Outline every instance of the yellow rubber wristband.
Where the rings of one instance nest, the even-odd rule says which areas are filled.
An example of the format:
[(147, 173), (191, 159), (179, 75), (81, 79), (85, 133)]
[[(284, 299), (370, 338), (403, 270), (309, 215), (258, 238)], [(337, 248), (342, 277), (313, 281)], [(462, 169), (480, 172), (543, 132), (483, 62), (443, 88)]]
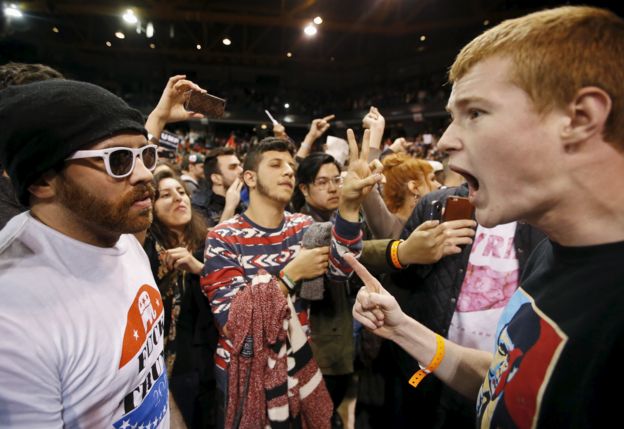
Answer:
[(409, 381), (409, 384), (416, 388), (421, 381), (429, 374), (435, 371), (443, 360), (445, 348), (444, 343), (444, 339), (440, 335), (436, 334), (436, 351), (434, 356), (431, 362), (426, 368), (422, 369), (422, 368), (413, 374)]
[(391, 259), (393, 266), (397, 269), (403, 269), (406, 267), (401, 264), (399, 259), (398, 256), (398, 248), (400, 244), (403, 240), (395, 240), (392, 244), (390, 253)]

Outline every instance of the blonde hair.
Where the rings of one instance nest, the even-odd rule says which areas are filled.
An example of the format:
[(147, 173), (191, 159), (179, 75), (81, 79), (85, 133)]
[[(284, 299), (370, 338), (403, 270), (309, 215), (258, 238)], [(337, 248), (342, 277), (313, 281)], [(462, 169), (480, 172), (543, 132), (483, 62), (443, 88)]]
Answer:
[(429, 162), (411, 156), (403, 153), (399, 153), (385, 157), (382, 162), (383, 166), (383, 173), (387, 181), (383, 186), (382, 197), (390, 212), (395, 213), (404, 205), (408, 194), (408, 182), (412, 180), (416, 181), (418, 186), (423, 183), (427, 184), (431, 190), (434, 186), (429, 179), (429, 176), (433, 170)]
[(449, 71), (449, 81), (453, 83), (460, 79), (476, 64), (490, 57), (499, 56), (510, 58), (513, 65), (511, 75), (511, 81), (529, 94), (539, 114), (571, 103), (579, 89), (589, 86), (596, 86), (608, 93), (613, 104), (604, 131), (604, 140), (612, 142), (624, 142), (624, 80), (620, 77), (624, 66), (624, 20), (608, 10), (581, 6), (566, 6), (530, 14), (523, 17), (505, 21), (480, 35), (463, 48)]

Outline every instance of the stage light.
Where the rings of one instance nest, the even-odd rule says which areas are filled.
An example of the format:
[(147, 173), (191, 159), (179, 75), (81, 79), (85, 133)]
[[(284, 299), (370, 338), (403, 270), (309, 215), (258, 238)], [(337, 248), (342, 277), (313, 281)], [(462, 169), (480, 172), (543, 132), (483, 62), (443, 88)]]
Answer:
[(146, 37), (148, 38), (152, 38), (154, 35), (154, 27), (152, 23), (150, 22), (149, 21), (146, 27)]
[(421, 35), (420, 37), (420, 41), (423, 42), (426, 40), (426, 36), (425, 35)]
[(226, 37), (222, 41), (223, 45), (228, 46), (230, 46), (232, 42), (231, 41), (230, 39)]
[(317, 28), (313, 24), (309, 24), (304, 28), (304, 32), (306, 36), (311, 37), (315, 36), (317, 33)]
[(290, 58), (294, 55), (290, 52), (287, 52), (286, 56), (289, 58)]
[(135, 12), (131, 9), (127, 9), (125, 13), (122, 16), (125, 22), (126, 22), (130, 24), (136, 24), (138, 21), (138, 19), (134, 13)]
[(203, 47), (199, 44), (197, 44), (196, 47), (197, 50), (201, 50), (202, 48)]
[(52, 28), (52, 31), (55, 33), (59, 33), (59, 31), (58, 26), (57, 28), (56, 26)]
[(10, 4), (7, 6), (5, 6), (4, 11), (5, 16), (12, 18), (22, 18), (23, 14), (15, 4)]
[(284, 108), (287, 109), (291, 106), (290, 105), (289, 103), (284, 103)]
[(315, 17), (313, 21), (315, 23), (313, 24), (319, 25), (323, 23), (323, 19), (319, 16), (316, 16), (318, 17)]
[(107, 42), (105, 43), (107, 47), (111, 47), (112, 45), (113, 44), (109, 41), (105, 41)]
[(150, 49), (155, 49), (155, 47), (156, 47), (154, 43), (150, 43), (149, 45)]
[(116, 37), (119, 39), (125, 39), (125, 34), (123, 32), (119, 31), (118, 30), (115, 34), (115, 38)]

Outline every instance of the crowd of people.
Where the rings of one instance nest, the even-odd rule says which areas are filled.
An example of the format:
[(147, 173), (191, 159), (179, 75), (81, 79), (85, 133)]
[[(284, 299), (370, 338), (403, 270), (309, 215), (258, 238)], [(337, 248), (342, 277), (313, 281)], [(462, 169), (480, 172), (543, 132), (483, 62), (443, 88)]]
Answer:
[[(148, 118), (100, 85), (65, 79), (61, 73), (44, 65), (10, 63), (0, 67), (0, 168), (0, 330), (0, 427), (229, 428), (464, 428), (600, 427), (617, 425), (619, 413), (612, 387), (623, 380), (615, 364), (624, 345), (624, 319), (618, 309), (623, 300), (624, 196), (618, 189), (624, 184), (624, 87), (617, 74), (624, 57), (624, 19), (599, 8), (565, 6), (506, 21), (481, 34), (462, 49), (450, 70), (449, 126), (441, 136), (401, 137), (389, 142), (382, 109), (370, 105), (359, 130), (348, 129), (340, 150), (323, 142), (335, 115), (318, 110), (302, 142), (292, 140), (283, 124), (275, 123), (270, 136), (239, 145), (159, 147), (159, 137), (169, 124), (203, 116), (183, 108), (189, 91), (204, 89), (181, 74), (170, 78)], [(451, 219), (449, 201), (467, 199), (477, 212)], [(345, 422), (338, 409), (355, 387), (355, 413)]]

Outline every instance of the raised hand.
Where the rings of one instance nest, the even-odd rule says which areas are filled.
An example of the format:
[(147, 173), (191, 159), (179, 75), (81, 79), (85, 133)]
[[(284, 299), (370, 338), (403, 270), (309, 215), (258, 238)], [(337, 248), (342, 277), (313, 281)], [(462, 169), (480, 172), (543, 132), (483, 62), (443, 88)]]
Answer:
[(167, 123), (177, 122), (194, 118), (204, 118), (202, 114), (187, 111), (184, 107), (188, 95), (188, 91), (193, 89), (204, 92), (206, 91), (191, 81), (186, 79), (186, 75), (176, 75), (169, 79), (164, 89), (158, 104), (150, 114), (146, 123), (146, 128), (150, 134), (158, 137)]
[(335, 115), (332, 114), (318, 119), (314, 119), (311, 123), (306, 140), (308, 136), (314, 141), (321, 137), (328, 129), (330, 126), (330, 121), (334, 119)]
[(386, 291), (375, 277), (361, 264), (351, 254), (347, 254), (343, 257), (349, 264), (364, 283), (365, 286), (360, 289), (357, 295), (355, 304), (353, 308), (353, 316), (357, 320), (366, 328), (378, 335), (384, 338), (392, 339), (396, 328), (405, 320), (405, 315), (400, 308), (395, 298)]
[(441, 223), (438, 221), (427, 221), (418, 226), (410, 235), (408, 238), (399, 245), (398, 252), (399, 261), (404, 265), (417, 264), (429, 264), (437, 262), (444, 257), (450, 255), (459, 253), (463, 250), (459, 246), (472, 243), (472, 239), (475, 233), (476, 222), (472, 220), (459, 220)]
[(385, 127), (385, 119), (376, 107), (371, 106), (368, 113), (364, 117), (362, 121), (363, 128), (371, 130), (370, 143), (370, 148), (380, 149), (382, 140)]
[(362, 201), (367, 194), (371, 191), (373, 186), (382, 180), (382, 175), (378, 172), (372, 172), (371, 167), (367, 161), (369, 150), (370, 130), (365, 130), (362, 141), (361, 153), (358, 148), (354, 133), (352, 129), (347, 129), (347, 137), (349, 145), (349, 167), (344, 182), (341, 193), (340, 212), (341, 216), (347, 220), (356, 221), (359, 217), (359, 208)]
[(240, 201), (241, 196), (240, 195), (244, 182), (239, 178), (237, 177), (232, 184), (231, 184), (226, 192), (225, 199), (225, 207), (232, 208), (236, 208)]
[(224, 209), (222, 213), (220, 218), (220, 222), (223, 222), (231, 218), (236, 214), (236, 210), (240, 202), (241, 196), (241, 191), (244, 184), (243, 180), (237, 177), (234, 181), (228, 188), (225, 195), (225, 202)]
[(401, 137), (396, 139), (395, 139), (391, 146), (389, 148), (395, 153), (397, 153), (402, 152), (407, 153), (409, 149), (413, 144), (412, 142), (408, 142), (405, 138)]
[(273, 132), (275, 137), (280, 138), (286, 138), (287, 136), (285, 129), (285, 127), (281, 124), (276, 122), (273, 126)]

